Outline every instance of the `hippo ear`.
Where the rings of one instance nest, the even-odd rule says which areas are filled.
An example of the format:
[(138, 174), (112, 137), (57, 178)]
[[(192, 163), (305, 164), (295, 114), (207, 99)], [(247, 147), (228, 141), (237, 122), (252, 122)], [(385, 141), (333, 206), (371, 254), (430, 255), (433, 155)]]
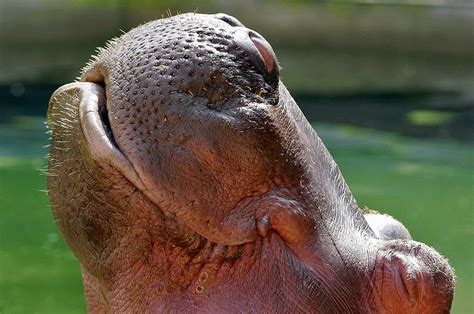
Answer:
[(405, 226), (400, 222), (392, 217), (386, 214), (382, 214), (375, 212), (365, 213), (364, 216), (370, 227), (374, 232), (377, 237), (382, 240), (386, 240), (403, 239), (411, 240), (412, 238), (409, 232)]
[(104, 88), (99, 84), (88, 82), (77, 82), (68, 84), (62, 86), (54, 92), (49, 102), (48, 115), (48, 125), (52, 134), (52, 144), (58, 146), (62, 141), (60, 137), (66, 134), (77, 133), (78, 140), (84, 141), (86, 150), (97, 163), (111, 166), (120, 172), (130, 181), (140, 188), (142, 184), (136, 172), (128, 160), (116, 145), (113, 137), (113, 133), (110, 127), (106, 95)]

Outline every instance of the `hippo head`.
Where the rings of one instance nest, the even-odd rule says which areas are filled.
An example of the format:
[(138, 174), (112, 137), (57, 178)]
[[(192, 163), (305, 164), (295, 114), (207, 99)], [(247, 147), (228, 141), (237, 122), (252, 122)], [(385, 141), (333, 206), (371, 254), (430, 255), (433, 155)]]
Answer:
[(85, 68), (79, 82), (66, 85), (57, 90), (51, 98), (48, 116), (52, 137), (48, 182), (51, 204), (59, 229), (81, 265), (89, 312), (157, 312), (162, 311), (243, 312), (334, 312), (441, 313), (449, 311), (454, 290), (454, 275), (446, 260), (429, 246), (413, 241), (404, 226), (389, 216), (363, 213), (359, 208), (331, 156), (302, 113), (279, 78), (279, 66), (272, 48), (264, 38), (228, 15), (185, 14), (144, 24), (110, 42)]

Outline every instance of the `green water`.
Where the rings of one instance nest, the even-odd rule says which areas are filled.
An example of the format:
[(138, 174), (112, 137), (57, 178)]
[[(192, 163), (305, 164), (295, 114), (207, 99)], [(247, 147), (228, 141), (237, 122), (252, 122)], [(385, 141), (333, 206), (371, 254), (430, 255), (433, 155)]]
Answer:
[[(472, 313), (473, 279), (474, 268), (473, 259), (473, 147), (467, 144), (456, 143), (437, 140), (416, 140), (385, 133), (341, 126), (316, 124), (317, 130), (337, 161), (360, 205), (388, 212), (401, 220), (410, 230), (414, 238), (431, 245), (448, 257), (457, 274), (457, 284), (453, 313)], [(84, 313), (85, 307), (78, 264), (58, 234), (49, 208), (45, 188), (45, 177), (41, 175), (39, 169), (44, 168), (47, 138), (41, 118), (19, 117), (8, 125), (0, 125), (0, 313)]]

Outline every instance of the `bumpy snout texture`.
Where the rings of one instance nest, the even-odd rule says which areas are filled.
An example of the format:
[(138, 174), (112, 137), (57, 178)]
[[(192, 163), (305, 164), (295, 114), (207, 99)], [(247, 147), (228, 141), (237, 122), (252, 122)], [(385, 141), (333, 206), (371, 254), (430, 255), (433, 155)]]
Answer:
[(59, 229), (81, 265), (89, 312), (221, 312), (420, 313), (441, 313), (449, 311), (453, 297), (454, 275), (446, 259), (430, 247), (412, 240), (408, 230), (392, 217), (375, 213), (365, 215), (359, 208), (333, 159), (280, 80), (278, 60), (270, 44), (259, 34), (228, 15), (184, 14), (147, 23), (109, 42), (84, 68), (80, 81), (60, 87), (51, 97), (48, 119), (52, 135), (48, 182), (51, 204)]

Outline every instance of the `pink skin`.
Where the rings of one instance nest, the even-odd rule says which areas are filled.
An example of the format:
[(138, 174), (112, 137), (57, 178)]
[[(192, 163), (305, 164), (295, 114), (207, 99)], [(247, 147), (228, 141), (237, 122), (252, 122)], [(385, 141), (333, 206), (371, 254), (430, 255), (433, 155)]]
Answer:
[(81, 265), (88, 308), (90, 312), (327, 312), (443, 313), (450, 310), (454, 286), (454, 275), (447, 261), (432, 248), (412, 240), (404, 226), (389, 216), (365, 214), (359, 209), (333, 159), (280, 80), (278, 62), (270, 45), (262, 36), (246, 28), (234, 18), (224, 15), (185, 14), (144, 24), (110, 43), (84, 70), (81, 81), (61, 87), (51, 98), (48, 116), (52, 139), (48, 184), (52, 208), (62, 234)]

